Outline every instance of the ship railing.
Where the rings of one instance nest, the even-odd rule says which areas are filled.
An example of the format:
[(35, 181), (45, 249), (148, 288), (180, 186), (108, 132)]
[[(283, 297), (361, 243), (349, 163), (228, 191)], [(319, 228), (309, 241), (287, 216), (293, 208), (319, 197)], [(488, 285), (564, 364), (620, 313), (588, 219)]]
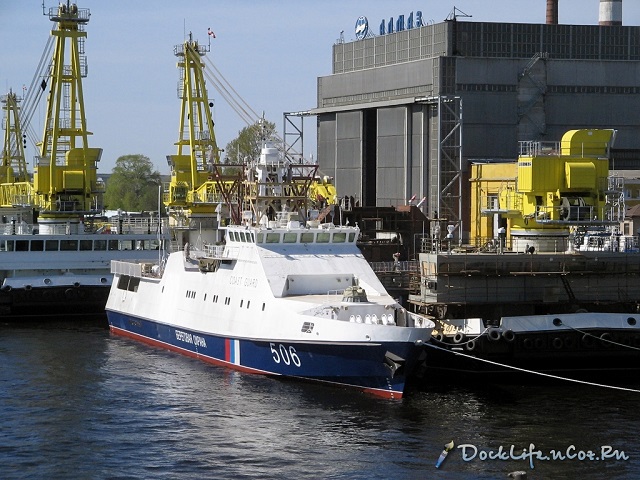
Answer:
[(69, 11), (67, 11), (67, 5), (61, 2), (59, 6), (49, 8), (48, 16), (51, 21), (72, 21), (84, 23), (88, 22), (90, 18), (90, 10), (88, 9), (79, 8), (74, 4), (71, 5)]
[(590, 251), (613, 252), (638, 252), (639, 245), (637, 236), (627, 235), (591, 235), (587, 234), (582, 238), (582, 242), (575, 248), (580, 251)]
[(386, 309), (382, 312), (376, 309), (364, 310), (358, 313), (349, 311), (341, 311), (336, 315), (329, 311), (330, 318), (336, 318), (343, 321), (348, 321), (351, 323), (359, 323), (375, 325), (397, 326), (404, 327), (433, 328), (433, 324), (425, 317), (416, 313), (410, 312), (404, 308), (396, 308), (389, 310)]
[(560, 155), (567, 156), (594, 157), (601, 157), (608, 156), (610, 147), (610, 142), (583, 142), (575, 144), (571, 141), (559, 142), (527, 141), (520, 141), (519, 146), (520, 156), (532, 157), (537, 156), (556, 156)]
[(502, 239), (497, 236), (493, 237), (483, 236), (473, 237), (470, 243), (473, 246), (481, 252), (490, 253), (495, 253), (499, 251), (500, 243), (502, 241), (504, 250), (510, 250), (512, 246), (511, 238), (509, 237), (502, 238)]
[(187, 203), (198, 204), (222, 204), (227, 203), (222, 193), (211, 191), (207, 189), (204, 191), (188, 192), (187, 197)]
[(559, 154), (560, 150), (560, 142), (552, 142), (530, 141), (519, 141), (519, 156), (555, 156)]
[(407, 325), (405, 325), (409, 327), (432, 328), (433, 324), (425, 317), (421, 315), (411, 312), (404, 310), (404, 315), (406, 315)]
[(127, 275), (133, 277), (141, 278), (143, 275), (143, 264), (136, 262), (116, 260), (111, 260), (111, 273), (118, 275)]
[(3, 225), (0, 231), (0, 235), (29, 235), (33, 234), (33, 225), (29, 224), (23, 220), (18, 222), (13, 222)]
[[(480, 199), (480, 204), (481, 214), (485, 215), (488, 214), (518, 212), (522, 210), (523, 203), (521, 195), (510, 195), (508, 194), (503, 196), (497, 193), (491, 193), (493, 194), (482, 195)], [(513, 189), (505, 186), (504, 190), (513, 190)], [(504, 201), (500, 201), (501, 197)]]
[(591, 224), (618, 223), (624, 220), (624, 212), (614, 206), (607, 206), (599, 207), (587, 205), (581, 205), (575, 206), (573, 205), (568, 207), (564, 206), (538, 206), (532, 216), (539, 224), (552, 223), (575, 224), (587, 225)]
[(167, 219), (159, 219), (155, 216), (143, 217), (138, 217), (122, 216), (111, 220), (111, 222), (107, 222), (103, 227), (108, 227), (111, 233), (124, 234), (148, 234), (157, 233), (160, 226), (164, 230), (166, 230), (168, 225)]
[(33, 195), (29, 192), (30, 186), (23, 184), (19, 184), (2, 185), (2, 198), (6, 203), (4, 204), (19, 205), (33, 205), (36, 203)]
[(370, 262), (370, 265), (375, 273), (396, 272), (417, 272), (419, 269), (419, 262), (414, 260), (412, 261), (407, 261), (375, 262)]
[(238, 258), (239, 254), (239, 247), (228, 246), (226, 245), (220, 245), (208, 244), (203, 246), (203, 252), (205, 257), (208, 258), (226, 260), (234, 260)]
[[(208, 48), (207, 45), (200, 45), (198, 44), (194, 45), (190, 42), (190, 48), (192, 48), (196, 49), (198, 54), (202, 56), (208, 52)], [(181, 45), (175, 45), (174, 48), (174, 55), (177, 56), (184, 56), (185, 54), (185, 48), (184, 44), (179, 44)]]

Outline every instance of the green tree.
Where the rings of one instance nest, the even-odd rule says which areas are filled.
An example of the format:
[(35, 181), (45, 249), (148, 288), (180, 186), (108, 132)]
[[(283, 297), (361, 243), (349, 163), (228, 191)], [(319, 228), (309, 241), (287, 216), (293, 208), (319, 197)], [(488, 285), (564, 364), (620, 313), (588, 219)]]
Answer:
[(244, 128), (240, 131), (238, 137), (227, 144), (225, 151), (227, 163), (243, 163), (246, 159), (253, 160), (259, 157), (262, 146), (264, 140), (268, 141), (273, 139), (275, 131), (275, 123), (263, 120)]
[(121, 209), (125, 211), (155, 211), (158, 207), (158, 187), (161, 183), (160, 173), (154, 169), (151, 160), (143, 155), (126, 155), (118, 158), (106, 185), (104, 200), (105, 208), (112, 210)]

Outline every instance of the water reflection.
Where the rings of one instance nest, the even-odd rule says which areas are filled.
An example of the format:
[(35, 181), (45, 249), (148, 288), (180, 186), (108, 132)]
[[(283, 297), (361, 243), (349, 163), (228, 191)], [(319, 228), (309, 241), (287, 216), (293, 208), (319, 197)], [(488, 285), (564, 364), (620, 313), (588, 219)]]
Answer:
[[(4, 478), (327, 478), (337, 479), (504, 478), (509, 471), (527, 470), (530, 478), (631, 478), (640, 468), (638, 460), (640, 415), (637, 411), (638, 395), (577, 385), (532, 386), (432, 387), (414, 393), (401, 401), (390, 401), (327, 386), (239, 373), (110, 335), (105, 329), (1, 329), (0, 334), (0, 404), (2, 444), (0, 450)], [(434, 465), (445, 443), (472, 444), (480, 451), (495, 451), (500, 447), (528, 448), (531, 442), (542, 451), (563, 450), (574, 444), (577, 450), (596, 450), (605, 444), (624, 451), (631, 457), (626, 461), (537, 461), (533, 471), (526, 460), (464, 460), (460, 449), (453, 449), (440, 471)]]

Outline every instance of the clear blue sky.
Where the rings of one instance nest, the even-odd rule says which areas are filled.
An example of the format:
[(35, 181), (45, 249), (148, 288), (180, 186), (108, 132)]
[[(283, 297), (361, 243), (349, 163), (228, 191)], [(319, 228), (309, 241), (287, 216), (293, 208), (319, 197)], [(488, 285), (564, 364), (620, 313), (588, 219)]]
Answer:
[[(193, 32), (195, 39), (206, 43), (208, 27), (216, 34), (209, 57), (234, 88), (256, 112), (262, 113), (282, 131), (282, 112), (307, 110), (316, 106), (317, 77), (331, 74), (331, 48), (343, 30), (346, 41), (354, 40), (354, 24), (360, 15), (366, 16), (376, 32), (381, 20), (421, 11), (425, 21), (442, 22), (455, 6), (476, 21), (545, 23), (547, 0), (458, 0), (444, 1), (320, 0), (165, 0), (147, 1), (125, 0), (77, 0), (78, 7), (91, 9), (91, 19), (86, 28), (88, 35), (85, 48), (90, 73), (83, 83), (88, 126), (93, 133), (89, 145), (104, 149), (98, 172), (110, 173), (119, 155), (143, 154), (151, 159), (161, 173), (169, 173), (165, 157), (176, 152), (180, 103), (177, 97), (178, 72), (173, 48), (184, 41), (185, 33)], [(0, 0), (0, 94), (12, 89), (19, 92), (32, 81), (53, 25), (42, 13), (42, 0)], [(210, 87), (209, 92), (215, 103), (214, 111), (218, 143), (223, 148), (246, 125)], [(599, 0), (559, 0), (559, 22), (565, 24), (598, 24)], [(640, 25), (640, 0), (623, 0), (623, 25)], [(314, 117), (305, 121), (305, 156), (316, 152)], [(41, 135), (42, 112), (34, 116), (36, 132)], [(27, 153), (30, 167), (35, 153), (30, 146)], [(44, 0), (47, 11), (59, 2)]]

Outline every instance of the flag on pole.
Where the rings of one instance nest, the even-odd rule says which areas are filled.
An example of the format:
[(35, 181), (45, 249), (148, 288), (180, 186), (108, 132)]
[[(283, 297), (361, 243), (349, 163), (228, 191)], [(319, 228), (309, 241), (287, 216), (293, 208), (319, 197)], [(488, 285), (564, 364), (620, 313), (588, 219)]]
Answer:
[(208, 35), (213, 38), (216, 38), (216, 36), (214, 32), (209, 28), (208, 29)]

